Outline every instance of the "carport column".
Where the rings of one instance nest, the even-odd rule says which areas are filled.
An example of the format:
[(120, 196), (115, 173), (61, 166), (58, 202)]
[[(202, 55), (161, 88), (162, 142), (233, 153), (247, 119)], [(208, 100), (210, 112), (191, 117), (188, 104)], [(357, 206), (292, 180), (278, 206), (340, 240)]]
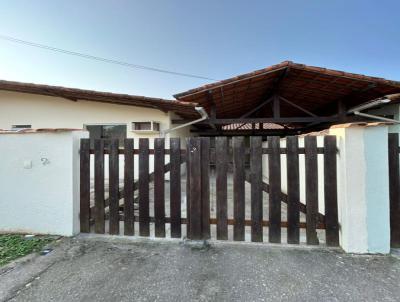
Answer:
[(366, 125), (347, 124), (332, 127), (329, 133), (337, 136), (339, 152), (338, 157), (338, 203), (340, 230), (340, 245), (347, 253), (389, 253), (390, 249), (389, 190), (388, 161), (388, 126), (373, 124)]

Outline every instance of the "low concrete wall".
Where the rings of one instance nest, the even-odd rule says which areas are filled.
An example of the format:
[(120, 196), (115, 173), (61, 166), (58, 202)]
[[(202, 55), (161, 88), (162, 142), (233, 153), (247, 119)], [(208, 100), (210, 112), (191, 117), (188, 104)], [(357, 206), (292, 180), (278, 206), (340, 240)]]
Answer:
[(1, 186), (0, 199), (0, 232), (38, 233), (43, 234), (55, 234), (69, 236), (79, 233), (79, 146), (80, 138), (88, 137), (88, 131), (63, 131), (61, 132), (0, 134), (0, 182)]

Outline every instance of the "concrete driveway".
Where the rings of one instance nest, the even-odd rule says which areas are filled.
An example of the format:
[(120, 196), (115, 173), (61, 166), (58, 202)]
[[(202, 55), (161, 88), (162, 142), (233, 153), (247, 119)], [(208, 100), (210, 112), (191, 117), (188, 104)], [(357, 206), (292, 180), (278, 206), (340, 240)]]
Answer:
[(35, 256), (0, 269), (0, 298), (4, 301), (254, 301), (398, 301), (400, 296), (400, 260), (390, 256), (357, 256), (347, 255), (337, 250), (314, 248), (300, 248), (252, 244), (217, 243), (205, 248), (176, 242), (158, 241), (128, 240), (117, 237), (79, 237), (70, 239), (64, 239), (56, 245), (54, 251), (46, 256)]

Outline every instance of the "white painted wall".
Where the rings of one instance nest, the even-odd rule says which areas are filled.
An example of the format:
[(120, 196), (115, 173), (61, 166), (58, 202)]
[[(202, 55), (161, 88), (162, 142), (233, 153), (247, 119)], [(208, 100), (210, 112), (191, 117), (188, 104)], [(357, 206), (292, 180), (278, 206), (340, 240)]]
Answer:
[(66, 131), (60, 132), (13, 134), (0, 134), (0, 197), (0, 232), (9, 232), (51, 234), (70, 236), (79, 233), (79, 144), (80, 138), (88, 137), (88, 133), (84, 131)]
[(338, 157), (338, 204), (340, 231), (340, 244), (346, 252), (355, 253), (381, 253), (385, 254), (390, 252), (390, 221), (388, 165), (388, 125), (368, 126), (349, 125), (330, 129), (330, 134), (337, 135), (339, 152)]
[[(171, 118), (178, 118), (173, 112), (164, 112), (156, 109), (79, 100), (75, 102), (63, 98), (57, 97), (5, 91), (0, 91), (0, 129), (11, 129), (12, 125), (21, 124), (30, 124), (34, 128), (64, 128), (83, 129), (84, 125), (89, 124), (127, 124), (127, 137), (135, 139), (135, 148), (138, 148), (139, 138), (150, 138), (150, 148), (153, 148), (154, 138), (160, 137), (160, 133), (141, 133), (131, 131), (131, 123), (151, 120), (160, 122), (160, 129), (163, 130), (173, 127), (171, 123)], [(166, 146), (168, 149), (170, 137), (181, 137), (182, 146), (185, 146), (185, 137), (191, 136), (190, 127), (186, 127), (172, 132), (166, 135)], [(124, 160), (121, 154), (119, 163), (120, 177), (123, 178)], [(135, 156), (134, 162), (135, 172), (135, 178), (137, 178), (138, 172), (138, 156)], [(149, 169), (151, 173), (154, 169), (153, 157), (151, 154), (149, 162)], [(108, 179), (108, 157), (106, 154), (105, 159), (105, 175)], [(91, 159), (91, 173), (93, 176), (94, 158), (92, 154)], [(165, 162), (168, 163), (168, 155)]]
[(85, 124), (91, 124), (124, 123), (128, 125), (127, 136), (132, 138), (145, 137), (158, 137), (158, 134), (147, 134), (142, 135), (130, 131), (130, 123), (136, 121), (148, 121), (150, 120), (159, 121), (161, 129), (166, 129), (170, 127), (170, 118), (168, 113), (155, 109), (123, 105), (95, 102), (79, 100), (76, 102), (57, 97), (37, 95), (24, 93), (0, 91), (0, 129), (10, 129), (13, 124), (31, 124), (33, 128), (67, 128), (82, 129)]

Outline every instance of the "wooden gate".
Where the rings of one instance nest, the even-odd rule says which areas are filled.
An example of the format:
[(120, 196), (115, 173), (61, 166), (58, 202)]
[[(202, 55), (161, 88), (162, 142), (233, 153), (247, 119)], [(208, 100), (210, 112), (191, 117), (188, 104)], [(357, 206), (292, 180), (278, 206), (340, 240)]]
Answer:
[[(81, 232), (90, 232), (116, 234), (134, 235), (178, 238), (185, 237), (198, 240), (211, 239), (279, 243), (283, 241), (294, 244), (304, 242), (315, 245), (322, 241), (331, 246), (337, 246), (339, 242), (338, 232), (336, 162), (336, 137), (325, 135), (322, 147), (317, 147), (316, 136), (305, 136), (303, 146), (299, 146), (299, 137), (287, 137), (282, 147), (280, 137), (270, 137), (266, 144), (261, 137), (235, 137), (231, 139), (220, 137), (211, 140), (207, 137), (186, 139), (186, 148), (181, 148), (180, 138), (170, 138), (169, 148), (165, 148), (165, 140), (161, 138), (154, 139), (154, 148), (149, 148), (149, 139), (144, 138), (138, 139), (138, 148), (134, 148), (134, 139), (126, 139), (121, 149), (118, 140), (95, 140), (94, 149), (90, 149), (90, 139), (81, 139), (81, 203), (80, 210)], [(323, 190), (323, 200), (319, 200), (318, 190)], [(108, 170), (105, 174), (105, 161), (108, 157)], [(91, 160), (94, 167), (91, 173)]]
[(399, 154), (400, 150), (399, 145), (399, 133), (389, 133), (388, 147), (389, 155), (388, 159), (389, 169), (389, 183), (390, 205), (390, 217), (391, 239), (391, 247), (400, 247), (400, 191)]

